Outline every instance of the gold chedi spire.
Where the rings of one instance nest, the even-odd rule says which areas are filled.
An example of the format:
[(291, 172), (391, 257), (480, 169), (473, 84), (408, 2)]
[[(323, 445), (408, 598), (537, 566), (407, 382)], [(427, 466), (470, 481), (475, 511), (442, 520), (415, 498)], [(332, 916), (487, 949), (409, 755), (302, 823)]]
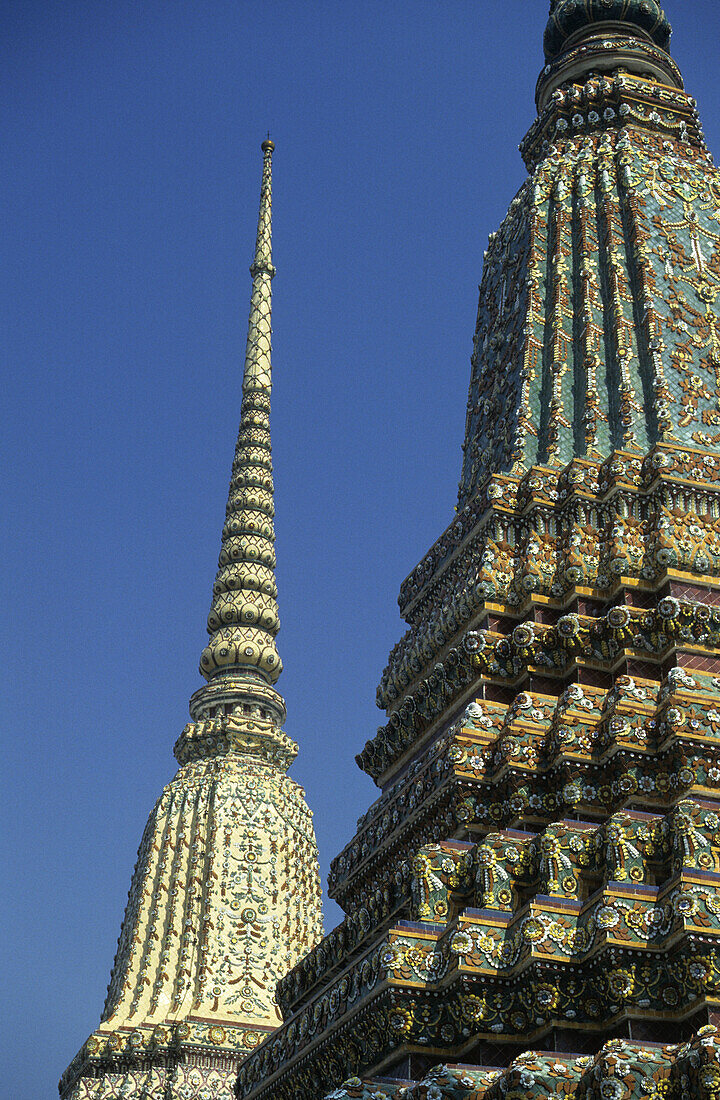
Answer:
[(272, 684), (277, 680), (282, 666), (274, 641), (280, 625), (276, 600), (273, 487), (269, 420), (272, 377), (271, 356), (271, 283), (274, 273), (271, 238), (272, 198), (271, 162), (274, 144), (268, 139), (263, 144), (264, 161), (256, 249), (250, 270), (253, 280), (243, 385), (241, 421), (234, 459), (219, 564), (208, 623), (210, 642), (201, 655), (200, 672), (208, 679), (231, 668), (258, 671)]
[(273, 142), (263, 142), (264, 163), (243, 386), (241, 417), (208, 630), (211, 638), (199, 665), (208, 682), (190, 700), (191, 720), (174, 747), (180, 768), (152, 810), (140, 847), (101, 1024), (64, 1074), (59, 1086), (62, 1100), (106, 1100), (118, 1096), (148, 1100), (232, 1099), (238, 1063), (281, 1022), (275, 995), (277, 983), (321, 937), (321, 895), (314, 830), (302, 789), (285, 773), (298, 748), (282, 729), (286, 706), (274, 686), (282, 667), (274, 643), (279, 626), (274, 569), (273, 491), (269, 421), (271, 381), (271, 164)]

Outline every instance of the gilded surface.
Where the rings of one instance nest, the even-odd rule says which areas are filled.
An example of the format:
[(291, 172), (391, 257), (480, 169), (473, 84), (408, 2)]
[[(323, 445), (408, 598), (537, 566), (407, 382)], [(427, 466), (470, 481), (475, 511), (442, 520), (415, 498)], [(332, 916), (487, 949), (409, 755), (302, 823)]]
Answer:
[(217, 670), (232, 666), (257, 668), (274, 683), (283, 668), (274, 642), (280, 626), (276, 599), (273, 486), (269, 419), (271, 388), (271, 282), (275, 272), (271, 257), (271, 143), (266, 142), (255, 258), (250, 268), (253, 280), (245, 364), (240, 428), (233, 464), (219, 563), (208, 622), (209, 641), (200, 658), (200, 671), (207, 679)]
[(285, 773), (298, 748), (282, 729), (285, 705), (274, 686), (281, 669), (274, 638), (279, 628), (276, 597), (269, 417), (270, 402), (271, 168), (272, 142), (265, 142), (262, 187), (239, 433), (208, 629), (211, 637), (200, 663), (208, 683), (191, 698), (191, 720), (174, 746), (180, 770), (164, 790), (149, 819), (140, 847), (101, 1023), (65, 1073), (59, 1087), (63, 1100), (109, 1100), (118, 1096), (146, 1100), (231, 1100), (238, 1063), (280, 1023), (275, 986), (321, 935), (320, 884), (312, 819), (301, 788)]

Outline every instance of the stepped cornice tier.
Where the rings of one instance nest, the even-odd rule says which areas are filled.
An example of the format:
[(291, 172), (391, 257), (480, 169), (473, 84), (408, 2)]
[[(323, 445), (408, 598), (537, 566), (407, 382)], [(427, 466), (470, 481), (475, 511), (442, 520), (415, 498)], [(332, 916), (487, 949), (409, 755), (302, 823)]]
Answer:
[[(510, 705), (478, 699), (407, 775), (404, 784), (362, 821), (356, 844), (367, 866), (343, 886), (350, 916), (282, 981), (278, 995), (289, 1022), (240, 1068), (239, 1094), (283, 1100), (322, 1095), (342, 1066), (369, 1065), (391, 1078), (401, 1050), (478, 1054), (484, 1043), (490, 1067), (498, 1035), (512, 1057), (530, 1043), (540, 1049), (566, 1026), (565, 1042), (584, 1027), (598, 1043), (629, 1019), (635, 1033), (654, 1026), (670, 1042), (682, 1020), (705, 1020), (720, 1007), (720, 718), (718, 676), (674, 666), (663, 680), (617, 675), (607, 689), (572, 683), (561, 696), (517, 691)], [(677, 635), (696, 613), (707, 623), (709, 609), (672, 604), (662, 612), (678, 614)], [(384, 867), (366, 850), (386, 833)]]
[[(522, 476), (498, 475), (461, 512), (426, 561), (405, 584), (406, 614), (415, 623), (393, 651), (378, 690), (378, 704), (389, 711), (389, 719), (357, 758), (362, 767), (384, 785), (392, 768), (435, 730), (447, 706), (458, 706), (473, 683), (468, 645), (484, 650), (487, 627), (510, 633), (524, 622), (554, 624), (558, 631), (569, 629), (580, 603), (595, 615), (625, 599), (646, 605), (658, 593), (691, 593), (704, 597), (720, 588), (720, 455), (660, 443), (644, 457), (630, 452), (616, 452), (603, 462), (576, 459), (563, 470), (535, 466)], [(544, 676), (556, 677), (560, 667), (542, 657)]]
[[(714, 677), (693, 676), (674, 667), (667, 677), (657, 680), (618, 676), (610, 689), (571, 684), (559, 697), (534, 691), (516, 692), (512, 704), (477, 699), (359, 822), (356, 836), (332, 864), (328, 892), (349, 912), (345, 920), (280, 983), (279, 1000), (285, 1015), (307, 1001), (310, 993), (370, 943), (380, 927), (409, 913), (415, 921), (446, 918), (448, 910), (440, 900), (430, 906), (430, 880), (444, 877), (442, 867), (423, 863), (439, 833), (463, 840), (489, 828), (512, 832), (512, 843), (536, 853), (555, 845), (553, 817), (576, 814), (586, 820), (587, 840), (599, 848), (625, 806), (674, 820), (672, 806), (677, 798), (717, 800), (720, 790), (720, 748), (712, 744), (716, 722)], [(484, 848), (475, 863), (471, 843), (443, 842), (436, 859), (456, 862), (448, 873), (472, 882), (483, 871), (487, 904), (492, 890), (505, 890), (513, 884), (502, 869), (493, 876), (483, 870)], [(539, 892), (555, 893), (558, 885), (543, 879)], [(682, 612), (684, 623), (704, 609), (685, 607)], [(490, 689), (491, 677), (481, 680)], [(417, 882), (418, 867), (425, 878)]]
[(442, 1064), (434, 1066), (419, 1082), (383, 1079), (370, 1080), (353, 1077), (325, 1096), (324, 1100), (503, 1100), (507, 1097), (563, 1097), (570, 1100), (643, 1100), (647, 1097), (679, 1096), (702, 1100), (713, 1100), (720, 1083), (720, 1038), (716, 1026), (706, 1026), (689, 1042), (645, 1045), (611, 1038), (596, 1055), (574, 1056), (554, 1051), (533, 1051), (521, 1054), (508, 1066), (480, 1068), (463, 1064)]
[(553, 0), (537, 97), (538, 115), (520, 147), (530, 174), (486, 252), (479, 298), (458, 506), (449, 527), (402, 586), (399, 603), (409, 629), (391, 654), (376, 697), (387, 718), (356, 759), (382, 790), (331, 867), (329, 889), (346, 918), (281, 980), (277, 995), (286, 1021), (239, 1069), (237, 1100), (533, 1100), (561, 1096), (583, 1100), (716, 1099), (720, 1094), (720, 351), (720, 177), (705, 146), (698, 112), (668, 51), (670, 27), (656, 0)]
[[(709, 747), (699, 774), (689, 762), (694, 759), (693, 728), (714, 741), (716, 676), (693, 675), (674, 665), (665, 677), (658, 662), (655, 681), (626, 674), (605, 677), (613, 686), (601, 687), (573, 682), (559, 694), (513, 688), (510, 703), (476, 698), (409, 767), (399, 783), (388, 789), (359, 823), (356, 836), (332, 863), (329, 893), (353, 916), (374, 897), (377, 886), (388, 880), (390, 868), (404, 868), (415, 847), (428, 841), (440, 820), (451, 836), (463, 835), (463, 829), (474, 830), (479, 822), (510, 827), (534, 827), (558, 813), (578, 812), (595, 819), (619, 810), (631, 793), (634, 805), (649, 809), (692, 788), (695, 797), (719, 797), (720, 758), (714, 745)], [(703, 636), (705, 653), (712, 651), (720, 639), (720, 615), (709, 632), (698, 625), (709, 618), (706, 605), (668, 602), (661, 612), (678, 612), (673, 632)], [(586, 630), (597, 639), (598, 664), (612, 665), (622, 651), (610, 633), (600, 642), (604, 624), (591, 619)], [(496, 670), (481, 673), (480, 683), (489, 696), (501, 681)], [(625, 619), (629, 630), (639, 631), (643, 616), (627, 617), (623, 607), (610, 621)], [(670, 644), (664, 650), (674, 660), (693, 659)], [(687, 703), (693, 707), (685, 730), (679, 720)], [(512, 638), (495, 643), (501, 649), (511, 648)], [(656, 780), (656, 766), (665, 772), (659, 785)], [(695, 662), (709, 660), (695, 652)], [(652, 628), (646, 613), (644, 629)], [(668, 636), (667, 625), (657, 631)], [(534, 631), (525, 624), (526, 635)]]
[[(340, 1062), (348, 1069), (359, 1056), (379, 1071), (397, 1043), (459, 1054), (501, 1034), (512, 1057), (520, 1043), (543, 1043), (560, 1020), (603, 1034), (631, 1016), (636, 1031), (663, 1018), (668, 1039), (678, 1022), (720, 1002), (720, 850), (718, 846), (718, 803), (687, 799), (675, 804), (664, 816), (630, 809), (615, 813), (600, 826), (578, 819), (555, 820), (537, 834), (505, 829), (488, 832), (475, 845), (444, 842), (418, 847), (412, 860), (406, 919), (373, 937), (311, 996), (297, 1001), (294, 1029), (282, 1029), (240, 1070), (240, 1088), (245, 1089), (256, 1073), (257, 1095), (289, 1100), (296, 1095), (320, 1095)], [(326, 1021), (332, 1015), (336, 1025), (329, 1036)], [(322, 1035), (312, 1060), (306, 1054)], [(663, 796), (673, 805), (668, 785)]]
[(286, 705), (274, 686), (281, 667), (274, 640), (279, 627), (274, 570), (273, 489), (269, 426), (271, 379), (270, 353), (271, 213), (271, 141), (263, 142), (263, 171), (239, 431), (208, 629), (211, 637), (200, 663), (208, 682), (190, 698), (190, 718), (174, 748), (180, 768), (152, 811), (141, 842), (101, 1023), (67, 1070), (59, 1086), (63, 1100), (108, 1100), (120, 1096), (139, 1100), (231, 1100), (238, 1063), (280, 1024), (276, 984), (321, 935), (321, 894), (312, 818), (301, 788), (285, 773), (297, 753), (297, 744), (282, 730)]

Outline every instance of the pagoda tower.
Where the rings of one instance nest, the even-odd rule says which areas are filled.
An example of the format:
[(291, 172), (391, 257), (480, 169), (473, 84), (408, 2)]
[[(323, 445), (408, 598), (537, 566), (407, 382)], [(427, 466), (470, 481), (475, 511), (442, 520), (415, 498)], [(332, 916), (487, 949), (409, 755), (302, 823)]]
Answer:
[(271, 386), (271, 173), (272, 141), (262, 144), (264, 160), (242, 396), (241, 418), (208, 626), (209, 641), (200, 658), (200, 670), (207, 682), (190, 699), (191, 719), (174, 747), (180, 768), (155, 805), (142, 838), (101, 1023), (63, 1075), (59, 1088), (62, 1100), (195, 1100), (230, 1100), (239, 1061), (281, 1022), (274, 991), (279, 980), (321, 937), (321, 899), (315, 835), (303, 791), (286, 773), (298, 747), (282, 730), (286, 706), (275, 686), (282, 668), (275, 641), (279, 626), (275, 572), (273, 487), (269, 422)]
[(401, 587), (399, 604), (409, 628), (392, 652), (377, 697), (388, 718), (356, 758), (381, 791), (330, 870), (330, 891), (347, 915), (279, 984), (284, 1024), (239, 1067), (237, 1100), (527, 1100), (547, 1096), (589, 1100), (719, 1100), (720, 1091), (720, 176), (704, 144), (698, 111), (669, 52), (670, 26), (656, 0), (553, 0), (545, 36), (545, 64), (537, 85), (537, 116), (520, 148), (529, 173), (486, 253), (479, 298), (458, 505), (449, 525)]

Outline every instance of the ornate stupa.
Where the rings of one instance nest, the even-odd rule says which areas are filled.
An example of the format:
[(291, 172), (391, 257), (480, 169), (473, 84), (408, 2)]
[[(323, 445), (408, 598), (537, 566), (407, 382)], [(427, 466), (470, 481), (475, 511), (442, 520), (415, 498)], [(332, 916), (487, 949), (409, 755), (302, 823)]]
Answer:
[(191, 719), (174, 747), (180, 768), (152, 811), (141, 842), (102, 1019), (59, 1082), (62, 1100), (195, 1100), (230, 1100), (239, 1061), (281, 1022), (275, 994), (278, 981), (321, 936), (321, 904), (316, 841), (303, 791), (286, 773), (298, 747), (282, 730), (286, 706), (275, 686), (282, 668), (275, 641), (279, 626), (275, 572), (273, 487), (269, 422), (271, 387), (271, 166), (273, 142), (263, 142), (264, 164), (242, 396), (241, 418), (208, 628), (210, 639), (200, 658), (200, 670), (208, 682), (190, 698)]
[(381, 791), (330, 871), (330, 893), (345, 910), (346, 918), (281, 981), (278, 996), (286, 1022), (239, 1067), (238, 1100), (527, 1100), (547, 1096), (588, 1100), (716, 1100), (720, 1095), (720, 257), (720, 177), (705, 146), (698, 111), (669, 52), (670, 25), (655, 0), (553, 0), (545, 37), (545, 64), (537, 85), (537, 116), (520, 148), (529, 174), (487, 250), (479, 297), (458, 505), (448, 527), (402, 585), (399, 602), (408, 630), (392, 652), (377, 697), (388, 718), (356, 758)]

